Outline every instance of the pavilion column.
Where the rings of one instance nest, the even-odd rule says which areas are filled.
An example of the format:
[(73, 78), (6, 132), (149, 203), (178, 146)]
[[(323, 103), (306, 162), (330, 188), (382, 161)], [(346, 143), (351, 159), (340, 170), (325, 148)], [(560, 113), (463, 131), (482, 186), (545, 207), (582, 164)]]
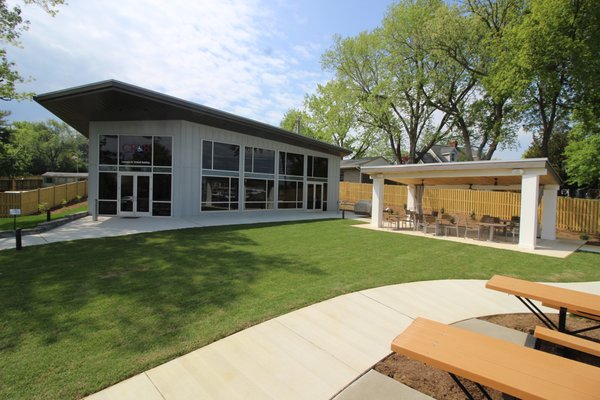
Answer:
[(416, 186), (414, 185), (408, 185), (407, 188), (408, 188), (407, 193), (407, 210), (413, 211), (417, 211), (415, 210), (416, 202)]
[(521, 207), (519, 233), (519, 247), (533, 250), (535, 248), (538, 223), (538, 207), (539, 185), (539, 176), (537, 175), (524, 174), (522, 177), (521, 190)]
[(383, 219), (384, 197), (384, 181), (383, 177), (379, 176), (374, 176), (373, 179), (372, 207), (371, 214), (371, 225), (375, 227), (379, 228), (383, 227)]
[(557, 198), (557, 194), (559, 189), (559, 185), (546, 185), (543, 190), (543, 195), (542, 226), (541, 239), (556, 240), (556, 218)]

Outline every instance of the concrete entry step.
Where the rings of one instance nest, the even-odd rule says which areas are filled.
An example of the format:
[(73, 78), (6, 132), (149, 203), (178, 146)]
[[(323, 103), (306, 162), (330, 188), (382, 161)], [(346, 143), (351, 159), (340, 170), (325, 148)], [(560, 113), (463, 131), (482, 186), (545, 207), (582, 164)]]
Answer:
[(405, 385), (374, 370), (370, 370), (332, 399), (337, 400), (362, 400), (367, 399), (390, 400), (429, 400), (433, 398), (428, 396)]

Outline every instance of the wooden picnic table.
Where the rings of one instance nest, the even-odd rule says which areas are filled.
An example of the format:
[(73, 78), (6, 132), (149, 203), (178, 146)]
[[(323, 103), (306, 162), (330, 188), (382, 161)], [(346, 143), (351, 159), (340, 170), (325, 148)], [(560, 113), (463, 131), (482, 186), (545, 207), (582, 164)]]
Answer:
[(503, 228), (505, 231), (507, 227), (506, 223), (500, 222), (479, 222), (480, 227), (481, 226), (488, 227), (489, 229), (489, 241), (493, 241), (494, 235), (494, 228), (498, 227)]
[[(572, 334), (579, 333), (589, 330), (595, 329), (596, 327), (570, 332), (566, 330), (566, 315), (567, 311), (573, 312), (583, 316), (587, 316), (591, 319), (600, 319), (600, 296), (593, 294), (519, 279), (505, 276), (495, 275), (486, 283), (486, 288), (499, 291), (510, 294), (515, 296), (549, 328)], [(557, 327), (531, 300), (539, 301), (544, 305), (559, 309), (559, 323)]]
[(571, 360), (463, 329), (418, 317), (407, 329), (393, 340), (391, 348), (394, 352), (425, 363), (449, 373), (461, 388), (468, 395), (467, 391), (456, 376), (462, 377), (522, 399), (600, 399), (600, 368)]

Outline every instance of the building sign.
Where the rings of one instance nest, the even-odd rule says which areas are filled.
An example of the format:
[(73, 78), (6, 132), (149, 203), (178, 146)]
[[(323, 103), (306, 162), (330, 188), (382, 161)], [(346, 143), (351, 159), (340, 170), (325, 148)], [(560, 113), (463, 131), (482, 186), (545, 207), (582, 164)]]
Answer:
[(152, 141), (151, 137), (139, 136), (121, 136), (120, 143), (120, 164), (131, 165), (151, 165), (152, 161)]

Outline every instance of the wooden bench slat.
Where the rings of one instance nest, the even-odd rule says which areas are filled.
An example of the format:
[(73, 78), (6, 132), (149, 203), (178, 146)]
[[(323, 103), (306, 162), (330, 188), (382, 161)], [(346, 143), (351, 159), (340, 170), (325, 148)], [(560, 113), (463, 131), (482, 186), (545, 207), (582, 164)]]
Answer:
[[(578, 310), (567, 309), (568, 312), (575, 315), (600, 322), (600, 315), (596, 315), (583, 312), (582, 312)], [(560, 309), (560, 306), (553, 304), (546, 303), (542, 303), (542, 306), (555, 309)]]
[(495, 275), (485, 284), (487, 288), (530, 299), (539, 301), (543, 303), (556, 305), (558, 308), (563, 307), (568, 309), (593, 315), (600, 315), (600, 296), (594, 294), (533, 282), (505, 276)]
[(600, 343), (594, 342), (574, 336), (563, 333), (540, 326), (537, 326), (534, 332), (534, 336), (539, 339), (545, 340), (559, 345), (577, 350), (600, 357)]
[(568, 398), (589, 399), (598, 399), (600, 395), (600, 369), (584, 364), (520, 346), (483, 335), (418, 317), (404, 332), (394, 339), (391, 346), (393, 351), (430, 365), (523, 399), (564, 399)]

